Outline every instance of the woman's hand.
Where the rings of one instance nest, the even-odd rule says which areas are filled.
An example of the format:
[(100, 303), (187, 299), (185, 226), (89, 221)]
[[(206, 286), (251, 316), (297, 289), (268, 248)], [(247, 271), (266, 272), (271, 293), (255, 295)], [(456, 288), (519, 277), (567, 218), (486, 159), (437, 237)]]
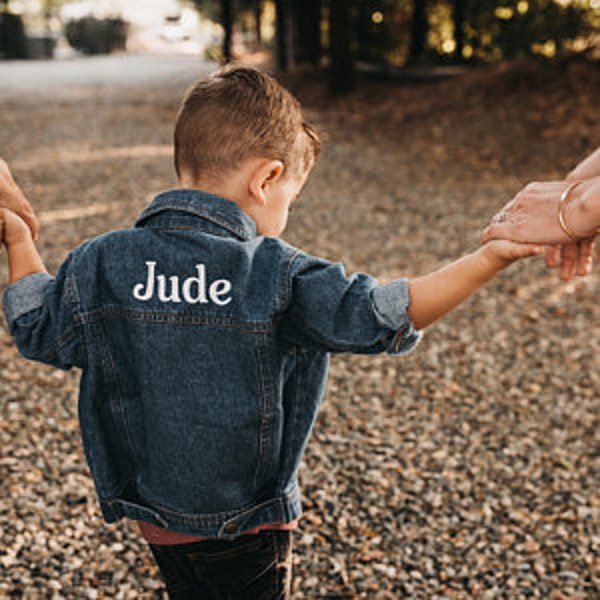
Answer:
[(0, 158), (0, 207), (10, 209), (19, 215), (27, 224), (34, 240), (38, 238), (39, 227), (37, 219), (30, 204), (16, 183), (8, 166), (5, 161)]
[(574, 181), (596, 177), (600, 176), (600, 147), (583, 160), (567, 175), (566, 179), (569, 181)]
[(595, 238), (591, 238), (585, 240), (546, 247), (545, 256), (546, 265), (550, 268), (559, 268), (559, 272), (560, 278), (566, 281), (572, 279), (575, 274), (582, 276), (586, 276), (590, 274), (592, 267)]
[(14, 247), (25, 241), (28, 241), (32, 239), (31, 231), (25, 221), (18, 215), (10, 209), (0, 207), (0, 243), (8, 247)]
[[(491, 223), (484, 231), (481, 237), (482, 243), (495, 239), (509, 239), (519, 242), (526, 242), (549, 245), (546, 254), (546, 262), (549, 267), (560, 267), (560, 277), (566, 280), (571, 279), (575, 272), (580, 275), (587, 275), (591, 269), (594, 238), (600, 226), (600, 176), (579, 183), (574, 189), (571, 182), (545, 182), (529, 184), (520, 192), (495, 215)], [(572, 191), (570, 200), (564, 211), (564, 217), (571, 231), (580, 239), (575, 243), (561, 226), (558, 217), (559, 204), (563, 195), (571, 186)]]

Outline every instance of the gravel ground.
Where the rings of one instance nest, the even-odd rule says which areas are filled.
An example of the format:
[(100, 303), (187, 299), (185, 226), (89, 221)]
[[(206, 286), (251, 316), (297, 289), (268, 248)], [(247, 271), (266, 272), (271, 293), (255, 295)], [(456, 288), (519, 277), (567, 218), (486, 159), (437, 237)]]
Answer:
[[(541, 598), (554, 600), (600, 598), (600, 526), (598, 403), (600, 385), (599, 266), (591, 277), (565, 284), (537, 260), (515, 265), (458, 310), (429, 329), (418, 350), (407, 358), (334, 356), (327, 396), (300, 474), (306, 511), (295, 540), (295, 598)], [(369, 271), (384, 280), (424, 273), (477, 246), (478, 231), (495, 211), (528, 179), (559, 177), (600, 140), (599, 66), (573, 62), (557, 71), (535, 71), (527, 66), (489, 69), (441, 82), (397, 85), (369, 82), (348, 99), (327, 100), (316, 79), (301, 75), (291, 80), (325, 138), (325, 153), (292, 217), (286, 239), (312, 252), (344, 261), (349, 271)], [(57, 371), (19, 359), (3, 323), (0, 333), (0, 598), (162, 598), (162, 586), (142, 539), (131, 524), (103, 525), (81, 449), (76, 413), (77, 373)], [(193, 79), (183, 69), (122, 77), (120, 59), (98, 79), (87, 75), (64, 88), (60, 85), (3, 84), (0, 94), (0, 150), (40, 213), (43, 226), (40, 249), (52, 271), (71, 248), (92, 235), (130, 224), (155, 191), (173, 186), (170, 150), (171, 129), (182, 90)]]

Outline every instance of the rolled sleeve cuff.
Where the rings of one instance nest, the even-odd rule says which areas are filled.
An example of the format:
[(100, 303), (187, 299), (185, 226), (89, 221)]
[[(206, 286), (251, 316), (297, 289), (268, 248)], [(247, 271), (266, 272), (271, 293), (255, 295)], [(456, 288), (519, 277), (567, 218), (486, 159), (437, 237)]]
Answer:
[(20, 280), (6, 288), (3, 297), (3, 305), (6, 318), (11, 331), (14, 322), (22, 316), (41, 307), (44, 302), (44, 292), (47, 286), (53, 279), (48, 273), (35, 273)]
[(410, 299), (407, 279), (400, 279), (377, 287), (371, 292), (377, 318), (381, 325), (397, 332), (386, 349), (390, 355), (403, 355), (413, 350), (422, 338), (422, 332), (416, 330), (408, 315), (408, 308), (410, 304)]

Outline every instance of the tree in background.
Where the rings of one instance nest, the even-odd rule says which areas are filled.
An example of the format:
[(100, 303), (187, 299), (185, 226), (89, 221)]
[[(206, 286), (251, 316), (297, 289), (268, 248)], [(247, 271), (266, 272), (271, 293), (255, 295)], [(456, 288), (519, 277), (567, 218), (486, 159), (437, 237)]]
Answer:
[(295, 0), (297, 7), (295, 14), (296, 18), (297, 43), (295, 53), (296, 62), (307, 63), (315, 67), (319, 65), (323, 52), (321, 37), (321, 33), (323, 17), (323, 0)]
[(453, 35), (455, 44), (454, 55), (455, 59), (459, 61), (464, 61), (465, 34), (465, 11), (467, 7), (467, 0), (452, 0)]
[(261, 18), (264, 5), (269, 4), (273, 7), (275, 31), (274, 45), (277, 67), (282, 70), (292, 69), (299, 64), (320, 65), (323, 55), (329, 60), (331, 90), (342, 92), (352, 89), (355, 83), (355, 59), (372, 64), (398, 66), (455, 62), (475, 62), (511, 59), (526, 55), (550, 58), (560, 53), (584, 50), (591, 27), (591, 0), (573, 0), (569, 3), (555, 0), (191, 0), (203, 14), (221, 23), (225, 31), (222, 56), (230, 61), (233, 28), (240, 15), (254, 15), (257, 43), (262, 43)]
[(352, 17), (349, 3), (345, 0), (329, 0), (329, 33), (330, 39), (329, 43), (330, 61), (330, 88), (335, 93), (347, 93), (355, 87), (355, 75), (352, 38), (351, 33), (353, 29)]
[(211, 20), (220, 24), (223, 29), (223, 38), (221, 46), (221, 59), (225, 62), (231, 62), (233, 55), (233, 34), (236, 12), (235, 0), (189, 0), (198, 11), (202, 15)]
[(18, 15), (11, 13), (9, 9), (9, 0), (0, 0), (0, 58), (15, 59), (26, 58), (27, 54), (26, 39), (24, 26), (22, 18)]
[(234, 23), (234, 13), (233, 0), (221, 0), (221, 17), (220, 21), (223, 27), (224, 32), (222, 49), (224, 62), (230, 62), (232, 59), (233, 31)]
[(258, 48), (262, 46), (263, 41), (262, 30), (263, 0), (257, 0), (251, 3), (254, 5), (252, 10), (254, 19), (255, 33), (255, 41)]
[(275, 0), (276, 18), (276, 37), (275, 44), (276, 62), (279, 69), (285, 71), (291, 68), (294, 54), (293, 51), (293, 23), (292, 0)]
[(465, 0), (464, 21), (465, 44), (463, 51), (470, 46), (473, 58), (483, 60), (513, 59), (524, 56), (534, 56), (552, 58), (559, 54), (576, 50), (574, 43), (577, 39), (582, 45), (579, 50), (585, 50), (585, 38), (591, 34), (588, 17), (591, 13), (591, 3), (585, 0), (572, 2), (568, 4), (558, 3), (553, 0), (505, 0), (501, 2), (490, 0), (479, 2), (472, 0)]
[(276, 12), (276, 55), (278, 68), (285, 70), (293, 69), (295, 65), (307, 63), (317, 67), (320, 62), (322, 52), (321, 31), (323, 12), (322, 0), (275, 0)]
[(592, 45), (593, 28), (600, 28), (600, 11), (592, 9), (592, 0), (351, 0), (356, 7), (358, 56), (362, 59), (398, 66), (419, 62), (430, 63), (454, 61), (467, 62), (493, 61), (528, 56), (551, 58), (558, 54), (584, 50)]
[(411, 34), (411, 41), (408, 59), (408, 62), (413, 63), (417, 62), (424, 52), (427, 41), (427, 34), (429, 29), (429, 25), (427, 13), (427, 0), (413, 0), (413, 10)]

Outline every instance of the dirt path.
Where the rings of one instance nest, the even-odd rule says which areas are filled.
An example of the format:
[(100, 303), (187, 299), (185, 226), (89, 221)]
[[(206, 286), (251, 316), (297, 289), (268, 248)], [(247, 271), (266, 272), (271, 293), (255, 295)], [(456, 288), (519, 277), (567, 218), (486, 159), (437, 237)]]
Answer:
[[(592, 598), (600, 587), (599, 554), (598, 405), (600, 390), (599, 267), (591, 277), (565, 286), (537, 260), (511, 268), (461, 309), (430, 329), (417, 352), (402, 361), (388, 357), (334, 357), (329, 389), (301, 474), (306, 514), (296, 538), (295, 598)], [(347, 100), (327, 100), (315, 77), (292, 80), (325, 138), (325, 152), (292, 218), (286, 238), (312, 252), (344, 261), (349, 271), (369, 271), (383, 279), (423, 273), (476, 246), (478, 229), (528, 179), (557, 177), (600, 140), (598, 68), (575, 63), (557, 74), (493, 69), (442, 82), (419, 85), (366, 84)], [(154, 192), (174, 185), (170, 146), (172, 125), (182, 90), (195, 78), (196, 64), (185, 58), (151, 65), (139, 56), (120, 69), (120, 58), (60, 65), (0, 64), (0, 155), (8, 160), (42, 217), (41, 250), (51, 269), (57, 268), (69, 249), (92, 235), (130, 224)], [(0, 547), (0, 596), (35, 598), (159, 598), (163, 589), (136, 530), (130, 526), (106, 527), (101, 520), (80, 445), (76, 415), (77, 374), (57, 372), (19, 359), (4, 328), (0, 333)]]

